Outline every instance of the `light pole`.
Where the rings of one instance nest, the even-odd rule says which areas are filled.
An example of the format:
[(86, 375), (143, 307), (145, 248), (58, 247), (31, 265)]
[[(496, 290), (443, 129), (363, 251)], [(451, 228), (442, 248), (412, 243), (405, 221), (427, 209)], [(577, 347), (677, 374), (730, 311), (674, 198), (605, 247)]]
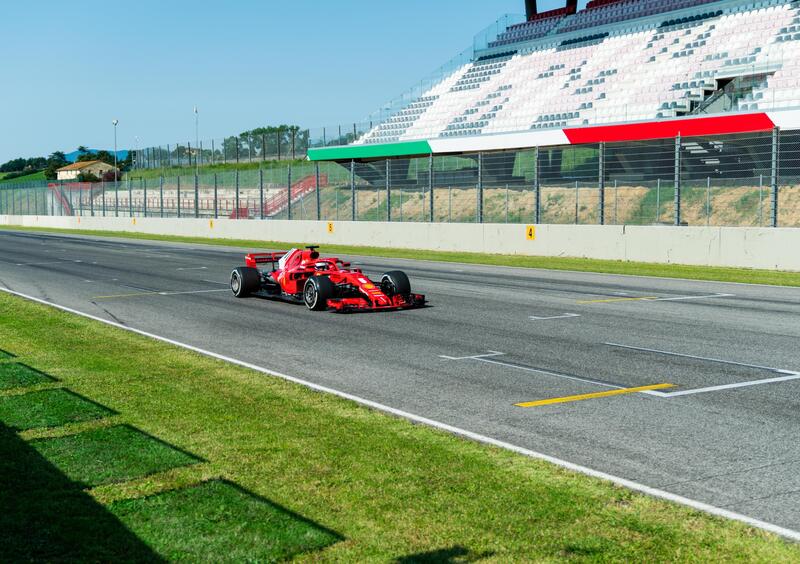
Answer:
[(194, 108), (195, 119), (196, 141), (195, 148), (196, 154), (195, 159), (196, 169), (196, 173), (199, 177), (199, 161), (198, 157), (200, 156), (199, 137), (199, 113), (198, 108), (196, 105)]
[(119, 122), (116, 118), (112, 122), (114, 129), (114, 172), (115, 186), (118, 180), (117, 174), (118, 176), (117, 157), (117, 126)]

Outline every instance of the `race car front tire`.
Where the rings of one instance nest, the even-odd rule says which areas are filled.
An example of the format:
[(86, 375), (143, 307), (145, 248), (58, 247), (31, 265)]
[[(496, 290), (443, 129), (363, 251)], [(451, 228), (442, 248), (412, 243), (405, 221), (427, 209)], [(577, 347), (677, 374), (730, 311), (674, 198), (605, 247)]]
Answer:
[(261, 278), (258, 269), (247, 267), (238, 267), (232, 271), (230, 282), (231, 291), (236, 298), (244, 298), (249, 296), (254, 293), (259, 291), (261, 287)]
[(381, 289), (387, 296), (401, 295), (406, 296), (411, 294), (411, 285), (408, 277), (403, 271), (392, 271), (384, 274), (381, 278)]
[(308, 309), (312, 311), (325, 311), (328, 307), (328, 300), (334, 297), (335, 291), (335, 286), (327, 276), (312, 276), (305, 283), (303, 294), (303, 300)]

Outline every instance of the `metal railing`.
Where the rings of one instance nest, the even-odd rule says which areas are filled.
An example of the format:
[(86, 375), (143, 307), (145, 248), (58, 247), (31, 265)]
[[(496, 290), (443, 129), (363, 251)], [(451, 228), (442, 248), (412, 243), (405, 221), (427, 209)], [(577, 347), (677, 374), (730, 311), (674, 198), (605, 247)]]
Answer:
[(264, 163), (246, 170), (165, 175), (157, 171), (135, 171), (123, 181), (91, 184), (56, 182), (29, 185), (0, 184), (0, 210), (1, 214), (125, 217), (222, 218), (260, 220), (283, 219), (414, 222), (507, 223), (750, 226), (800, 227), (800, 132), (773, 132), (621, 143), (544, 147), (513, 151), (371, 161)]

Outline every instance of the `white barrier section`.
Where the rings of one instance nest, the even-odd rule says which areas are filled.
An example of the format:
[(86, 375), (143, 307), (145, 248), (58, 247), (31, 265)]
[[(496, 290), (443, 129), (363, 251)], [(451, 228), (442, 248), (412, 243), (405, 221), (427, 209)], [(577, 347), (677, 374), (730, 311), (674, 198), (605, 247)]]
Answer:
[(572, 257), (658, 263), (800, 271), (800, 228), (778, 228), (554, 225), (413, 223), (350, 222), (212, 219), (192, 219), (12, 216), (0, 216), (0, 225), (129, 232), (220, 239), (234, 239), (362, 246), (554, 257)]

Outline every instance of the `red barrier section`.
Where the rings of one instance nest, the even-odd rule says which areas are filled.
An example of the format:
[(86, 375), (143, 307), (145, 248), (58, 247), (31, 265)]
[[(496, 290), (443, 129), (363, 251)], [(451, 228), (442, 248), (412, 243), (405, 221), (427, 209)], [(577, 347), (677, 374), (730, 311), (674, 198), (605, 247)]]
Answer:
[(772, 130), (775, 125), (766, 113), (755, 114), (659, 121), (631, 124), (589, 127), (563, 130), (571, 144), (580, 144), (606, 142), (618, 142), (670, 138), (674, 138), (680, 135), (684, 137), (744, 133)]

